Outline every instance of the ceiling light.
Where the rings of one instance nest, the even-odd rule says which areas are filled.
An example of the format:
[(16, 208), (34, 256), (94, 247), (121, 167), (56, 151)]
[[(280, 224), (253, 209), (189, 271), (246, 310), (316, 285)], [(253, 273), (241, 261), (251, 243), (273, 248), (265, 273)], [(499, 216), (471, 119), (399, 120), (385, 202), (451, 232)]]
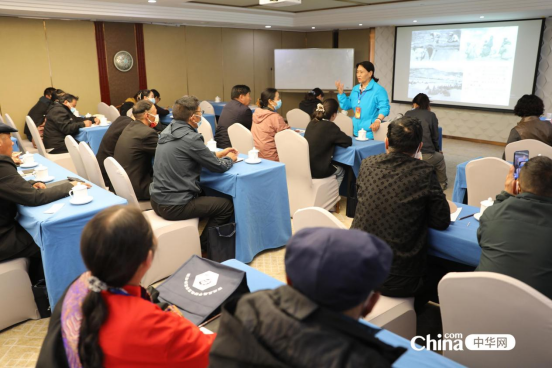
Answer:
[(359, 26), (363, 26), (363, 24), (359, 24)]
[(484, 16), (480, 16), (480, 19), (484, 19), (486, 17)]
[(158, 1), (156, 0), (148, 0), (149, 3), (155, 3)]
[(413, 20), (413, 23), (417, 23), (418, 21), (417, 20)]
[(313, 30), (317, 28), (316, 27), (312, 27)]
[(265, 28), (271, 28), (271, 26), (270, 25), (266, 25)]

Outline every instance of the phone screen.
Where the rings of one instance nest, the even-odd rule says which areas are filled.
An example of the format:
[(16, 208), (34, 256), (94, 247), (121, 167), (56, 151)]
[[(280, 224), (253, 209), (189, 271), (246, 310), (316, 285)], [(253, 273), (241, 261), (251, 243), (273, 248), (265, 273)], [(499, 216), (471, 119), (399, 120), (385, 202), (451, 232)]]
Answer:
[(516, 180), (519, 178), (519, 174), (521, 169), (525, 163), (529, 160), (529, 152), (528, 150), (524, 150), (522, 151), (516, 151), (514, 154), (514, 166), (515, 170), (514, 173), (514, 177)]

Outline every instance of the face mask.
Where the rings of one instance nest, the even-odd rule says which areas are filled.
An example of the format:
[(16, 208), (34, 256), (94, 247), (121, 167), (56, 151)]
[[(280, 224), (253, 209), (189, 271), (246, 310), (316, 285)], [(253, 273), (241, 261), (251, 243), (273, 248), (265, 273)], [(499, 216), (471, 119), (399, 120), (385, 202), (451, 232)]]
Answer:
[(198, 123), (197, 121), (198, 128), (201, 126), (202, 122), (202, 117), (198, 115), (193, 114), (195, 115), (192, 116), (196, 117), (200, 119)]
[(156, 103), (155, 98), (149, 98), (149, 101), (153, 104), (155, 104)]
[(154, 116), (154, 120), (153, 122), (149, 121), (149, 119), (148, 118), (149, 126), (149, 127), (154, 128), (158, 125), (159, 121), (159, 116), (157, 115), (153, 115), (147, 114), (150, 116)]
[(415, 156), (413, 157), (420, 160), (422, 160), (422, 155), (420, 150), (418, 147), (418, 151), (417, 149)]
[(274, 105), (274, 110), (276, 111), (281, 108), (282, 104), (282, 100), (279, 100), (276, 105), (275, 107)]

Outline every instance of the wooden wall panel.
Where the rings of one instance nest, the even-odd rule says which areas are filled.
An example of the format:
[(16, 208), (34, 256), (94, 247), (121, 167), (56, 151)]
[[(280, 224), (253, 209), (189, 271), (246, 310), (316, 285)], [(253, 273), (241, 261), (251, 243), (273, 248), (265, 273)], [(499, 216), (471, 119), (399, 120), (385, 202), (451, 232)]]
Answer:
[(226, 29), (222, 32), (223, 64), (223, 85), (224, 89), (222, 97), (224, 101), (230, 101), (231, 91), (233, 86), (239, 84), (246, 84), (252, 91), (252, 101), (254, 96), (254, 86), (255, 82), (253, 50), (254, 42), (253, 30), (237, 29)]
[[(354, 61), (355, 65), (360, 62), (370, 60), (370, 29), (360, 29), (358, 30), (349, 30), (339, 31), (339, 48), (354, 48)], [(357, 83), (356, 78), (356, 71), (354, 71), (354, 83), (355, 84)]]
[[(94, 23), (87, 21), (72, 21), (46, 20), (46, 33), (50, 58), (53, 83), (55, 87), (78, 96), (79, 100), (77, 108), (83, 115), (87, 113), (97, 114), (97, 105), (100, 101), (100, 89), (97, 56), (95, 45), (95, 34)], [(69, 42), (67, 35), (71, 35)]]
[(145, 56), (148, 81), (148, 87), (157, 89), (161, 95), (161, 99), (160, 106), (167, 107), (171, 107), (177, 99), (187, 94), (188, 90), (186, 50), (186, 27), (174, 27), (154, 25), (144, 25), (144, 36)]
[(307, 48), (333, 48), (333, 33), (330, 31), (325, 31), (323, 32), (313, 32), (307, 33)]
[[(138, 62), (135, 37), (135, 29), (134, 24), (126, 23), (104, 23), (104, 27), (106, 47), (106, 53), (108, 72), (111, 101), (113, 105), (117, 106), (123, 103), (128, 98), (134, 95), (139, 89), (138, 66)], [(126, 51), (131, 54), (134, 60), (134, 64), (131, 70), (127, 72), (122, 72), (116, 69), (113, 61), (115, 54), (120, 51)]]
[(254, 51), (255, 75), (255, 89), (254, 102), (259, 98), (261, 93), (265, 88), (274, 87), (274, 50), (277, 49), (282, 48), (282, 35), (280, 31), (274, 31), (254, 30)]
[(0, 44), (2, 48), (2, 54), (0, 58), (0, 79), (2, 87), (0, 91), (0, 108), (2, 113), (8, 113), (14, 120), (22, 135), (26, 116), (29, 111), (43, 94), (44, 89), (51, 85), (48, 56), (44, 31), (44, 22), (40, 20), (0, 17)]
[(306, 48), (307, 33), (303, 32), (290, 32), (282, 31), (282, 49), (295, 49)]
[(222, 33), (221, 28), (195, 27), (187, 27), (186, 32), (186, 47), (188, 82), (188, 93), (195, 96), (201, 100), (214, 100), (217, 95), (222, 99), (223, 93), (222, 40)]

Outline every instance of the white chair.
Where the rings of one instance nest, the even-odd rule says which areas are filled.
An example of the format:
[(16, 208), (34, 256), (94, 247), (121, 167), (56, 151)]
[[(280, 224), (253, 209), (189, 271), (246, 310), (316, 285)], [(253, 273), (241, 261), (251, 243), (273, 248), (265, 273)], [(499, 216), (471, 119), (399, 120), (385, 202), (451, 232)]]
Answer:
[(109, 107), (108, 105), (103, 102), (99, 102), (97, 106), (98, 114), (104, 115), (106, 117), (110, 114)]
[(294, 128), (305, 129), (310, 122), (311, 118), (308, 114), (301, 110), (296, 108), (291, 110), (287, 112), (286, 117), (289, 126)]
[(70, 135), (65, 136), (65, 144), (69, 152), (69, 154), (76, 169), (78, 175), (84, 179), (88, 180), (88, 176), (83, 162), (79, 151), (79, 147), (77, 141)]
[(132, 108), (130, 108), (127, 112), (126, 114), (127, 116), (132, 118), (134, 119), (132, 111)]
[(353, 136), (353, 126), (352, 119), (348, 116), (341, 113), (338, 113), (334, 122), (341, 130), (343, 132), (347, 135), (349, 136)]
[(198, 132), (203, 135), (205, 143), (209, 141), (214, 139), (214, 136), (211, 125), (203, 116), (201, 122), (201, 124), (198, 128)]
[(108, 108), (108, 114), (110, 115), (106, 115), (107, 119), (112, 122), (116, 120), (119, 116), (120, 118), (120, 113), (118, 109), (112, 105), (111, 104)]
[(511, 165), (505, 161), (494, 157), (488, 157), (471, 161), (466, 166), (466, 176), (468, 196), (468, 205), (478, 207), (480, 207), (481, 201), (493, 198), (504, 189), (505, 180), (509, 172)]
[[(16, 138), (20, 151), (26, 153), (26, 152), (33, 153), (38, 153), (37, 149), (33, 146), (32, 142), (27, 139), (23, 139), (18, 131), (14, 133), (11, 134)], [(13, 121), (9, 114), (5, 113), (5, 123), (15, 129), (17, 129), (14, 122)], [(0, 117), (1, 119), (1, 114)]]
[(32, 289), (32, 285), (28, 273), (28, 268), (29, 260), (25, 258), (17, 258), (17, 259), (6, 261), (0, 263), (0, 296), (1, 294), (0, 303), (0, 330), (29, 319), (41, 319), (34, 299)]
[[(397, 298), (381, 296), (371, 312), (365, 318), (365, 320), (410, 340), (416, 335), (416, 314), (414, 308), (414, 298)], [(317, 207), (309, 207), (295, 211), (293, 218), (293, 228), (294, 232), (310, 227), (326, 227), (340, 229), (347, 229), (335, 216), (325, 210)]]
[(375, 132), (373, 133), (375, 142), (376, 141), (380, 141), (385, 142), (385, 141), (387, 137), (388, 125), (389, 127), (390, 122), (380, 123), (380, 128)]
[[(150, 223), (158, 241), (158, 245), (151, 268), (143, 277), (141, 284), (146, 287), (160, 280), (169, 276), (173, 273), (185, 262), (194, 255), (201, 255), (200, 239), (198, 230), (199, 218), (179, 221), (169, 221), (162, 218), (153, 211), (146, 211), (142, 213)], [(113, 158), (109, 157), (104, 162), (105, 167), (111, 182), (117, 194), (127, 200), (129, 205), (135, 206), (141, 208), (140, 204), (135, 195), (131, 182), (123, 167)]]
[(37, 147), (38, 153), (39, 154), (48, 159), (74, 173), (75, 173), (76, 169), (72, 161), (71, 157), (69, 153), (57, 154), (49, 154), (44, 145), (37, 128), (32, 119), (27, 115), (26, 122), (28, 127), (31, 132), (32, 137)]
[(218, 123), (217, 122), (216, 116), (214, 108), (211, 103), (210, 103), (207, 101), (202, 101), (199, 106), (204, 113), (215, 115), (215, 125), (216, 127)]
[(107, 189), (96, 157), (93, 152), (89, 146), (86, 142), (80, 142), (78, 145), (79, 152), (87, 174), (88, 180), (100, 187), (104, 189)]
[(505, 157), (506, 161), (513, 162), (514, 158), (514, 154), (516, 151), (527, 150), (529, 151), (529, 158), (537, 157), (539, 154), (546, 157), (552, 158), (552, 147), (540, 141), (532, 139), (524, 139), (524, 140), (513, 142), (508, 144), (505, 148)]
[(228, 134), (232, 147), (239, 151), (238, 152), (246, 154), (252, 149), (254, 148), (254, 140), (251, 131), (239, 123), (233, 123), (228, 129)]
[(465, 273), (448, 273), (440, 282), (438, 288), (444, 334), (453, 333), (462, 335), (464, 339), (472, 334), (509, 334), (515, 338), (515, 349), (507, 351), (479, 351), (466, 349), (465, 344), (463, 351), (443, 350), (444, 356), (468, 367), (548, 367), (552, 361), (552, 351), (549, 345), (552, 338), (552, 300), (524, 283), (509, 276), (488, 272), (467, 272)]
[(330, 210), (339, 200), (339, 190), (335, 175), (321, 179), (312, 179), (310, 167), (309, 150), (309, 145), (305, 138), (289, 129), (276, 133), (275, 141), (280, 161), (285, 164), (290, 205), (290, 213), (295, 213), (298, 209), (315, 206)]

